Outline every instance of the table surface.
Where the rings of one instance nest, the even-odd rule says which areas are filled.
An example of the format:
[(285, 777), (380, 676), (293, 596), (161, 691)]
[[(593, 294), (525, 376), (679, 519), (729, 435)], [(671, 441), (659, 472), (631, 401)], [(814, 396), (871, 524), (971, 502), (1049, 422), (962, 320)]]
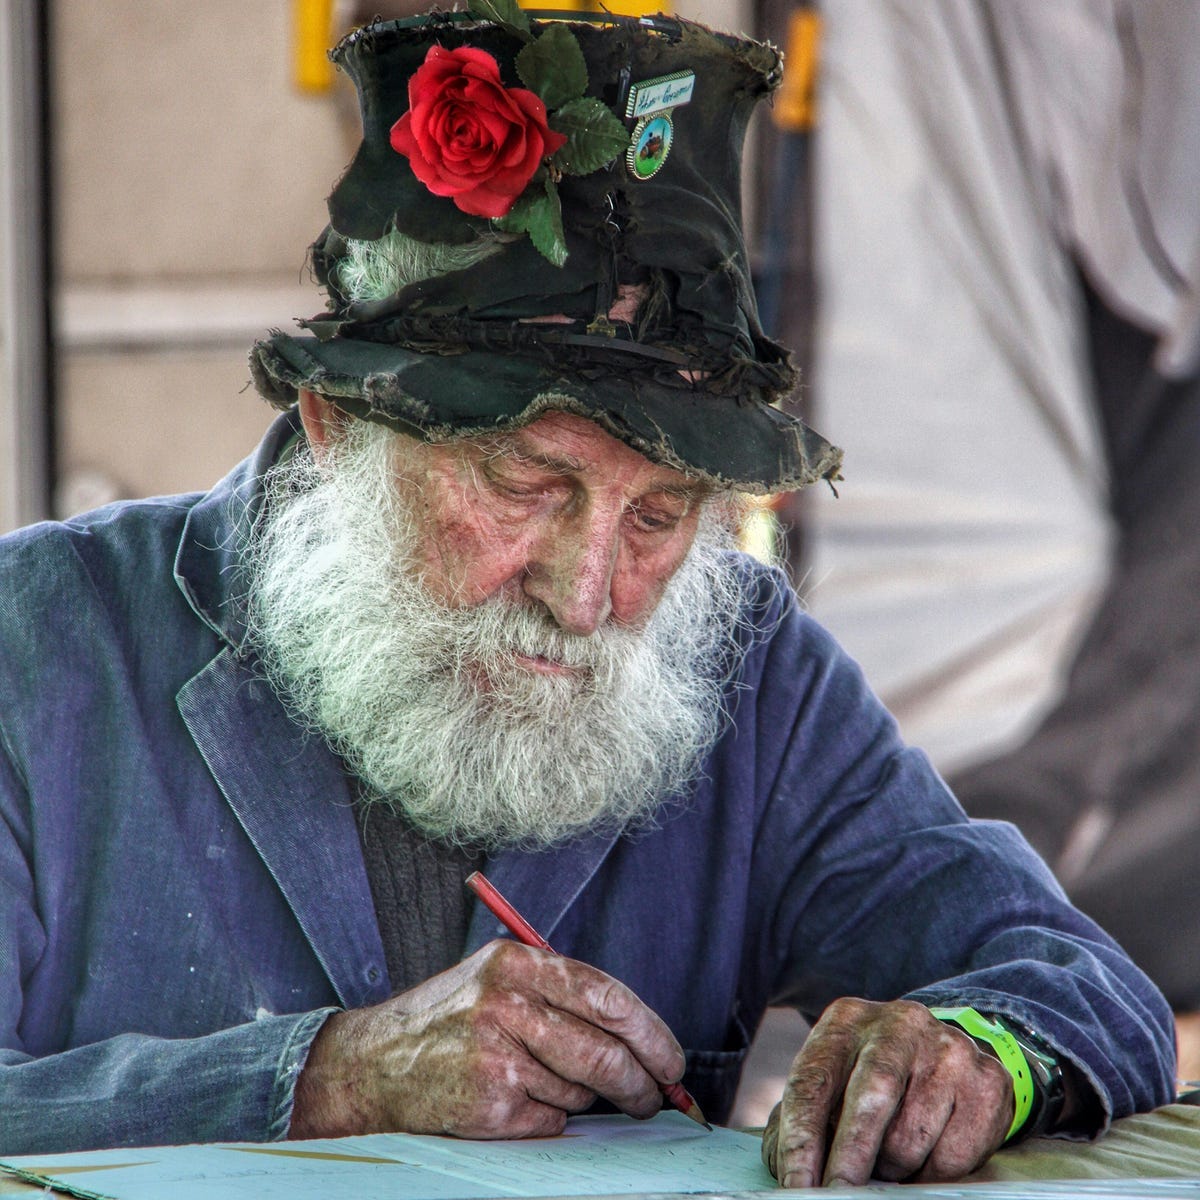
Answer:
[[(998, 1153), (984, 1167), (959, 1184), (903, 1185), (904, 1200), (950, 1200), (956, 1196), (976, 1200), (1020, 1200), (1024, 1198), (1078, 1197), (1099, 1200), (1135, 1200), (1139, 1198), (1200, 1197), (1200, 1106), (1173, 1104), (1147, 1114), (1141, 1114), (1114, 1122), (1107, 1135), (1095, 1144), (1054, 1138), (1034, 1139)], [(0, 1175), (0, 1196), (48, 1195), (44, 1187)], [(895, 1189), (897, 1185), (873, 1184), (864, 1189), (829, 1189), (820, 1193), (831, 1200), (848, 1200)], [(721, 1193), (718, 1200), (763, 1200), (760, 1193)], [(639, 1200), (663, 1200), (681, 1193), (642, 1193)], [(88, 1185), (102, 1190), (103, 1185), (93, 1176)], [(64, 1174), (61, 1181), (69, 1185), (70, 1177)]]

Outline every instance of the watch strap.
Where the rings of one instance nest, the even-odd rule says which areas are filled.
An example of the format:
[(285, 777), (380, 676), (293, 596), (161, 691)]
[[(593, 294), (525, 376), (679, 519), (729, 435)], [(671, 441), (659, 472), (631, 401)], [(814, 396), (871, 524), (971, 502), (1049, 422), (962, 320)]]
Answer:
[(1020, 1134), (1021, 1138), (1040, 1135), (1053, 1131), (1058, 1125), (1066, 1102), (1066, 1083), (1063, 1065), (1054, 1049), (1033, 1031), (1007, 1017), (993, 1016), (994, 1020), (1008, 1030), (1022, 1050), (1030, 1067), (1035, 1092), (1033, 1109)]

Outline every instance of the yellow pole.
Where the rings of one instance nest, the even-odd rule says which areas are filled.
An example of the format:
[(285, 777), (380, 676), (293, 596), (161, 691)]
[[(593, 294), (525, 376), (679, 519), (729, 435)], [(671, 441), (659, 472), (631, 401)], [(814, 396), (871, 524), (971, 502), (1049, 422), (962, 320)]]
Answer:
[(313, 94), (326, 93), (332, 89), (334, 81), (334, 69), (327, 56), (333, 37), (333, 0), (293, 0), (293, 81), (298, 90)]
[(606, 0), (602, 3), (598, 0), (521, 0), (522, 7), (533, 8), (548, 8), (573, 12), (608, 12), (616, 15), (638, 17), (671, 11), (671, 5), (663, 0)]
[(812, 130), (816, 123), (817, 76), (821, 27), (821, 16), (815, 9), (804, 7), (794, 9), (789, 19), (786, 42), (783, 79), (771, 111), (773, 121), (781, 130), (798, 133)]

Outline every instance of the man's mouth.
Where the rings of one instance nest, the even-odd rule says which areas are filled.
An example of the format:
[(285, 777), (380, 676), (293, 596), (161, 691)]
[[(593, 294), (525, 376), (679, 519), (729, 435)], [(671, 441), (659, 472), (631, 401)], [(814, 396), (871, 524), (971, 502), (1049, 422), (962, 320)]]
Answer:
[(580, 674), (580, 669), (552, 660), (541, 654), (532, 654), (514, 653), (514, 662), (521, 667), (541, 674), (559, 676)]
[(583, 666), (572, 665), (536, 652), (527, 653), (511, 648), (502, 657), (495, 660), (491, 669), (480, 661), (463, 664), (480, 692), (484, 693), (503, 692), (505, 676), (516, 685), (522, 674), (569, 680), (578, 680), (590, 674), (590, 669)]

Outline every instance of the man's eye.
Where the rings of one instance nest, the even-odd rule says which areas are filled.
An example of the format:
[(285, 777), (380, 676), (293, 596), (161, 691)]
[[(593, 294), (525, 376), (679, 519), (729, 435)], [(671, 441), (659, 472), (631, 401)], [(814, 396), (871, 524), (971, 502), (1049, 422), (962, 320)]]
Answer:
[(544, 490), (544, 484), (540, 481), (513, 478), (489, 473), (485, 473), (485, 478), (490, 489), (501, 496), (516, 499), (530, 498), (541, 494)]
[(647, 532), (667, 532), (674, 529), (681, 522), (684, 512), (670, 512), (635, 506), (630, 509), (631, 516), (638, 527)]
[(500, 480), (495, 480), (491, 483), (494, 489), (504, 495), (519, 498), (535, 495), (540, 489), (524, 484), (517, 484)]

